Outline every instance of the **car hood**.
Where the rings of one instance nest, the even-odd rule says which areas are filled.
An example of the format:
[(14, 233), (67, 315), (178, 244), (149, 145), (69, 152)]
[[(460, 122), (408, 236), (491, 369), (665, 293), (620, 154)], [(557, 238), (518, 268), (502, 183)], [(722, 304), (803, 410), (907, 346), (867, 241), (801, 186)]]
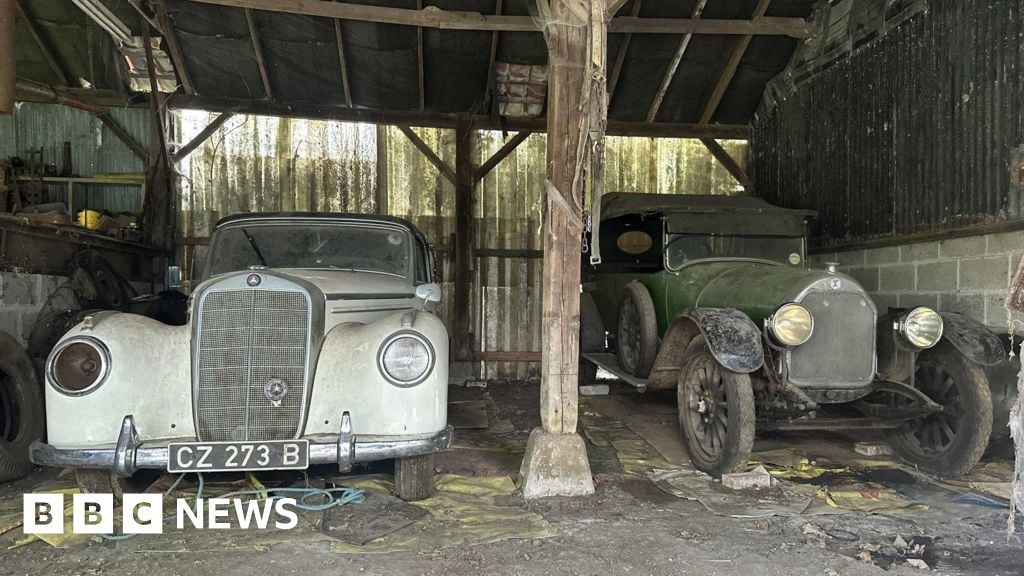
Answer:
[(740, 309), (757, 322), (772, 314), (777, 307), (786, 302), (799, 301), (803, 293), (811, 289), (857, 291), (864, 292), (863, 288), (852, 278), (842, 273), (807, 269), (768, 263), (745, 261), (717, 261), (690, 265), (679, 271), (679, 276), (697, 289), (696, 307), (722, 307)]
[[(293, 280), (311, 284), (324, 294), (326, 301), (400, 300), (414, 298), (415, 288), (408, 279), (389, 275), (366, 272), (355, 272), (342, 270), (281, 268), (271, 268), (251, 271), (253, 272), (279, 276)], [(214, 276), (198, 286), (196, 292), (200, 291), (224, 278), (243, 272)]]

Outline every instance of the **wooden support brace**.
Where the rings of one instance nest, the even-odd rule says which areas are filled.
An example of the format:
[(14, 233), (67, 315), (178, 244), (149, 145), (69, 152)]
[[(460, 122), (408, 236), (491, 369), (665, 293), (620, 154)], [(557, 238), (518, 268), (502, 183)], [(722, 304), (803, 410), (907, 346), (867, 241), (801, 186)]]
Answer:
[(473, 125), (468, 116), (460, 116), (456, 129), (456, 142), (455, 249), (454, 300), (456, 304), (454, 314), (453, 355), (455, 360), (463, 361), (472, 359), (474, 345), (472, 338), (470, 306), (472, 301), (471, 288), (472, 271), (474, 267), (473, 198), (474, 181), (473, 174), (472, 147)]
[(455, 171), (439, 157), (435, 153), (409, 126), (402, 125), (398, 125), (398, 127), (421, 153), (425, 156), (430, 163), (435, 166), (444, 177), (454, 185), (457, 184)]
[[(419, 111), (425, 110), (425, 81), (424, 60), (423, 27), (417, 27), (417, 53), (418, 75), (418, 85)], [(417, 10), (423, 10), (423, 0), (417, 0)]]
[(201, 145), (216, 131), (227, 121), (235, 115), (229, 112), (221, 113), (221, 114), (210, 122), (205, 128), (190, 141), (173, 154), (172, 160), (175, 164), (179, 162), (190, 154)]
[[(608, 95), (608, 103), (610, 107), (615, 92), (632, 38), (632, 33), (627, 33), (624, 38), (618, 52), (609, 77), (607, 85)], [(643, 0), (635, 0), (631, 13), (631, 17), (637, 17), (641, 9)]]
[[(682, 37), (676, 51), (662, 80), (660, 87), (656, 93), (648, 112), (647, 118), (647, 122), (654, 122), (663, 100), (691, 41), (693, 35), (688, 33)], [(699, 18), (707, 0), (698, 0), (693, 10), (691, 17), (695, 19)]]
[(510, 139), (486, 161), (473, 171), (473, 177), (474, 181), (478, 181), (482, 179), (532, 134), (528, 131), (523, 131), (517, 133)]
[(701, 141), (708, 149), (712, 154), (741, 185), (745, 188), (749, 187), (750, 183), (747, 174), (739, 164), (716, 140), (709, 138), (702, 138)]
[(140, 143), (106, 112), (103, 112), (94, 114), (118, 139), (128, 147), (130, 151), (144, 163), (147, 163), (148, 153), (147, 148)]
[[(705, 124), (710, 123), (724, 96), (754, 35), (749, 34), (741, 37), (737, 43), (704, 109), (699, 124)], [(771, 0), (759, 0), (753, 15), (754, 20), (761, 19), (766, 12)]]

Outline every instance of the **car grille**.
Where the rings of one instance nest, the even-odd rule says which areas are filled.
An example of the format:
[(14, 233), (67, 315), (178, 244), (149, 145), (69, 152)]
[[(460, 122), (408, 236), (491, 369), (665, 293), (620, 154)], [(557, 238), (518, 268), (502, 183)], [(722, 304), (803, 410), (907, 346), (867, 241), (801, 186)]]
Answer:
[(800, 303), (810, 311), (814, 319), (814, 330), (808, 342), (791, 350), (790, 355), (789, 378), (794, 384), (815, 385), (834, 383), (866, 383), (873, 380), (875, 367), (875, 310), (865, 294), (858, 292), (824, 292), (816, 291), (808, 294)]
[[(196, 335), (198, 339), (195, 379), (196, 426), (199, 439), (210, 441), (270, 440), (295, 438), (299, 433), (307, 379), (307, 359), (310, 335), (309, 323), (310, 305), (306, 293), (294, 291), (231, 290), (207, 292), (202, 299)], [(277, 407), (267, 398), (265, 387), (271, 379), (283, 379), (289, 388)]]

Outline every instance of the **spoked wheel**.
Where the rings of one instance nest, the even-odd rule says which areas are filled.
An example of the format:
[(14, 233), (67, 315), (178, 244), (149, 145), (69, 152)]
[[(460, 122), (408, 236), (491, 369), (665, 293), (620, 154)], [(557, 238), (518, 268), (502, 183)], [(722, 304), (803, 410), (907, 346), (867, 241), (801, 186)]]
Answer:
[(754, 398), (749, 375), (728, 370), (717, 362), (701, 337), (689, 347), (686, 363), (680, 373), (677, 390), (680, 427), (693, 465), (699, 470), (716, 477), (741, 469), (746, 465), (753, 443), (755, 428)]
[(953, 477), (967, 474), (980, 459), (987, 445), (992, 425), (992, 401), (987, 379), (981, 367), (967, 359), (948, 343), (944, 341), (918, 355), (915, 371), (915, 386), (932, 400), (943, 407), (942, 411), (909, 421), (889, 433), (889, 440), (897, 454), (925, 471), (941, 476)]
[(657, 324), (653, 302), (646, 288), (640, 282), (632, 282), (625, 287), (618, 309), (617, 344), (618, 361), (625, 371), (640, 378), (647, 378), (654, 363), (658, 348)]

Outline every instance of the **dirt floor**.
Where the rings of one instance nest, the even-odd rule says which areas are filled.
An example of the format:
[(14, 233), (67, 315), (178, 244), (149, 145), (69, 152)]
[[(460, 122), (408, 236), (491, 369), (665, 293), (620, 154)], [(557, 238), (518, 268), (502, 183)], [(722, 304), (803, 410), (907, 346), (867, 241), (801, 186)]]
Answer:
[[(611, 395), (583, 399), (580, 426), (587, 441), (597, 491), (593, 497), (524, 502), (513, 485), (529, 430), (538, 424), (538, 385), (534, 382), (493, 382), (486, 388), (452, 388), (452, 420), (457, 426), (455, 447), (437, 458), (439, 495), (415, 507), (396, 502), (387, 495), (389, 477), (384, 466), (342, 477), (326, 467), (311, 470), (307, 482), (316, 487), (332, 482), (366, 489), (367, 500), (322, 513), (305, 513), (297, 530), (177, 531), (171, 524), (163, 535), (138, 536), (120, 541), (84, 538), (55, 547), (41, 541), (26, 541), (19, 527), (0, 534), (0, 574), (134, 574), (152, 576), (179, 574), (253, 575), (258, 574), (549, 574), (852, 575), (921, 573), (1023, 575), (1024, 546), (1020, 535), (1006, 538), (1006, 509), (998, 497), (999, 483), (986, 475), (962, 486), (939, 485), (886, 460), (867, 462), (852, 451), (853, 439), (837, 435), (803, 434), (759, 438), (754, 455), (782, 480), (769, 490), (733, 493), (690, 472), (678, 436), (672, 395), (640, 394), (614, 383)], [(21, 493), (67, 486), (56, 470), (39, 470), (26, 479), (0, 487), (0, 528), (21, 509)], [(648, 477), (653, 470), (666, 470), (691, 500), (668, 493)], [(238, 478), (211, 478), (209, 492), (253, 484)], [(307, 478), (260, 478), (269, 486), (281, 482), (305, 483)], [(384, 536), (363, 544), (367, 533)], [(1004, 463), (990, 462), (984, 470), (994, 470)]]

